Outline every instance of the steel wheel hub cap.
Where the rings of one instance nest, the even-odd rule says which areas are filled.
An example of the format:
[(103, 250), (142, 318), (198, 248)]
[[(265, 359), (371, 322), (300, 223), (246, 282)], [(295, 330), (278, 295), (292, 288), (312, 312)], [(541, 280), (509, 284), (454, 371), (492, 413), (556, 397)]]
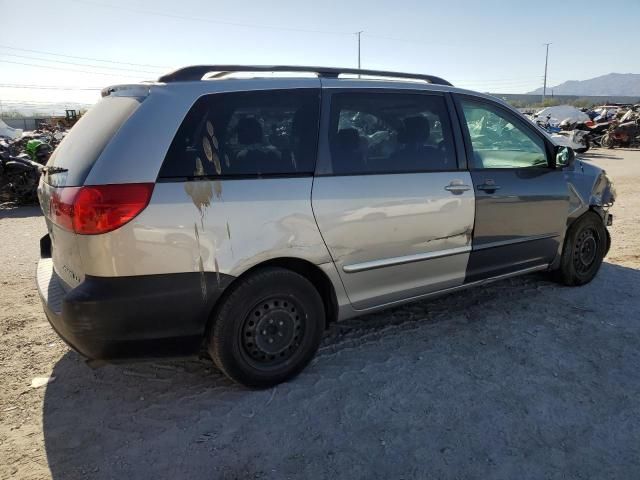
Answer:
[(273, 364), (280, 363), (288, 359), (296, 351), (303, 334), (303, 317), (301, 308), (289, 299), (273, 298), (262, 302), (254, 307), (245, 320), (242, 333), (242, 345), (246, 353), (253, 359), (261, 363)]
[(596, 259), (598, 248), (598, 242), (595, 233), (591, 228), (580, 233), (576, 243), (574, 254), (574, 265), (579, 272), (585, 272), (592, 266)]

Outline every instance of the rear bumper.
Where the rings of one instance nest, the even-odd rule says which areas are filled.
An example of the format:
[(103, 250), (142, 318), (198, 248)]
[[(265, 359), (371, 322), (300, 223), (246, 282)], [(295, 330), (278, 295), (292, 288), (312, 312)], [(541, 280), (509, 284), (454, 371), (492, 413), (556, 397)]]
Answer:
[(46, 315), (55, 331), (72, 348), (90, 359), (109, 360), (132, 358), (180, 355), (193, 353), (200, 347), (210, 313), (216, 301), (234, 277), (201, 272), (127, 277), (97, 277), (87, 276), (79, 286), (67, 292), (63, 288), (54, 270), (51, 258), (41, 258), (37, 268), (37, 285)]

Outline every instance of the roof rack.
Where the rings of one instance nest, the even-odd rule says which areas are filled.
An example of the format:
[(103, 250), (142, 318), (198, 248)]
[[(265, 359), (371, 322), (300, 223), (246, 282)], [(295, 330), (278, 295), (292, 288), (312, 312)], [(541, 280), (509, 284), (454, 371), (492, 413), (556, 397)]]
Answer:
[(423, 80), (432, 84), (452, 86), (449, 82), (439, 77), (430, 75), (376, 70), (369, 70), (349, 68), (339, 68), (308, 66), (285, 66), (239, 65), (199, 65), (181, 68), (160, 77), (157, 81), (165, 83), (202, 80), (207, 73), (214, 73), (208, 78), (219, 78), (235, 72), (297, 72), (314, 73), (323, 78), (336, 78), (342, 74), (348, 74), (410, 79)]

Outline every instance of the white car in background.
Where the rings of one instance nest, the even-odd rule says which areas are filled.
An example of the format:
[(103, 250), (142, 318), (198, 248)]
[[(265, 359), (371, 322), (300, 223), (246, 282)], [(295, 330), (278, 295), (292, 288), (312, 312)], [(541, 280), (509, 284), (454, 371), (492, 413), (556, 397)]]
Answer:
[[(570, 147), (578, 153), (585, 153), (590, 147), (589, 132), (577, 129), (569, 130), (559, 130), (560, 125), (565, 122), (571, 124), (585, 123), (590, 120), (589, 116), (577, 108), (569, 105), (559, 105), (545, 108), (539, 111), (531, 117), (526, 117), (545, 130), (551, 137), (556, 145)], [(559, 131), (554, 131), (556, 126)]]

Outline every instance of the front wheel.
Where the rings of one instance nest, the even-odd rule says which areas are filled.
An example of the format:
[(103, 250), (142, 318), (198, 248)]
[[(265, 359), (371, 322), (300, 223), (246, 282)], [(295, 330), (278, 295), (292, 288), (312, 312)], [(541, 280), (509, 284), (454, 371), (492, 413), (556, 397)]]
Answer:
[(607, 148), (611, 149), (614, 148), (614, 142), (612, 136), (607, 133), (601, 138), (601, 145), (603, 148)]
[(292, 271), (280, 268), (266, 268), (251, 274), (234, 287), (215, 313), (208, 341), (208, 350), (217, 367), (230, 378), (249, 387), (266, 388), (280, 383), (297, 375), (311, 360), (318, 348), (324, 328), (325, 318), (324, 306), (318, 291), (306, 278)]
[(576, 220), (569, 228), (567, 232), (560, 267), (556, 273), (556, 278), (562, 283), (569, 286), (583, 285), (591, 281), (598, 272), (608, 248), (607, 231), (601, 218), (595, 212), (587, 212)]

